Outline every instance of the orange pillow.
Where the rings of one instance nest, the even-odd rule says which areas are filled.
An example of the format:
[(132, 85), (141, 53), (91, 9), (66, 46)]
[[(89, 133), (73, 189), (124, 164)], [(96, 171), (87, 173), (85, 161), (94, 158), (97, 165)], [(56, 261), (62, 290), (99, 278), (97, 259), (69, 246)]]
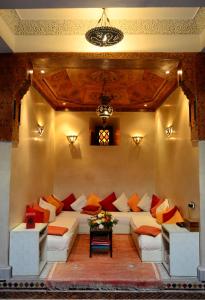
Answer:
[(64, 202), (63, 202), (57, 198), (53, 195), (52, 195), (55, 200), (59, 203), (59, 207), (60, 208), (56, 209), (56, 213), (57, 215), (60, 214), (63, 209), (64, 205)]
[(56, 215), (57, 215), (61, 212), (63, 207), (63, 203), (61, 203), (61, 201), (57, 199), (52, 195), (48, 195), (50, 196), (43, 196), (43, 199), (49, 203), (56, 207)]
[(50, 212), (50, 211), (41, 207), (37, 204), (34, 204), (33, 207), (34, 211), (42, 212), (43, 214), (43, 223), (47, 223), (49, 222)]
[(135, 229), (134, 232), (140, 235), (147, 235), (155, 237), (161, 232), (161, 229), (156, 227), (146, 225), (142, 225), (144, 226), (141, 226)]
[(101, 200), (98, 196), (94, 194), (90, 194), (87, 199), (87, 201), (86, 205), (90, 205), (99, 206), (99, 203)]
[(48, 229), (48, 235), (54, 235), (61, 236), (65, 234), (68, 230), (68, 229), (67, 227), (55, 226), (50, 226), (49, 224)]
[(156, 218), (156, 211), (159, 206), (165, 201), (161, 199), (160, 199), (157, 204), (153, 207), (151, 208), (150, 212), (152, 216), (152, 217)]
[(164, 222), (166, 224), (176, 224), (178, 222), (184, 222), (184, 220), (180, 213), (178, 209), (177, 209), (175, 213), (168, 221)]
[(137, 206), (138, 202), (139, 204), (140, 198), (137, 194), (133, 194), (128, 200), (128, 205), (132, 211), (137, 212), (143, 211), (141, 210), (142, 209)]

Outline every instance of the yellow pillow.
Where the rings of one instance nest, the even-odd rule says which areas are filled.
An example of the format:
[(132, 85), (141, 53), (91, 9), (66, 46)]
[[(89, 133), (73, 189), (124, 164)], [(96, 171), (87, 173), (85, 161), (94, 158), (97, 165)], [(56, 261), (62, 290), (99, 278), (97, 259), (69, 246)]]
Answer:
[(140, 212), (142, 210), (137, 206), (138, 202), (139, 204), (140, 198), (137, 194), (133, 194), (128, 200), (128, 205), (132, 211), (136, 212)]
[(99, 203), (101, 200), (98, 196), (94, 194), (90, 194), (87, 199), (86, 207), (88, 205), (94, 205), (96, 206), (101, 205)]
[(166, 220), (165, 224), (176, 224), (178, 222), (184, 222), (184, 220), (181, 215), (178, 209), (173, 216), (174, 217), (171, 217), (167, 222)]

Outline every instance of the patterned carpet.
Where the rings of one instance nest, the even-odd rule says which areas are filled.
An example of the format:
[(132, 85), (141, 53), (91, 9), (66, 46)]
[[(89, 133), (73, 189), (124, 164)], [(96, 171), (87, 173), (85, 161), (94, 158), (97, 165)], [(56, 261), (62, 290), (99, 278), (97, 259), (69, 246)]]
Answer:
[(111, 258), (108, 253), (94, 253), (91, 259), (89, 256), (89, 235), (80, 235), (76, 241), (71, 254), (67, 263), (55, 263), (46, 280), (48, 288), (64, 290), (70, 287), (85, 287), (93, 288), (103, 286), (112, 287), (149, 288), (159, 288), (161, 285), (161, 280), (159, 272), (155, 264), (151, 263), (142, 263), (137, 254), (135, 246), (130, 235), (113, 235), (113, 257)]

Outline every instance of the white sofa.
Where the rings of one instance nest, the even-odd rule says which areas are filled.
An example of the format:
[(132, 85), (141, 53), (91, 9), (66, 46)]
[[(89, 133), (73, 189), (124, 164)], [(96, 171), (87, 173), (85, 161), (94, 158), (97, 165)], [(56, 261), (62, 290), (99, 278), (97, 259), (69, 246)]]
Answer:
[(136, 246), (138, 253), (140, 257), (143, 262), (161, 262), (162, 260), (162, 240), (161, 233), (155, 237), (150, 236), (146, 235), (139, 235), (134, 232), (135, 228), (139, 227), (143, 225), (147, 225), (159, 228), (162, 226), (158, 224), (155, 218), (153, 218), (151, 214), (148, 212), (140, 212), (132, 216), (130, 223), (130, 232), (133, 238), (133, 240)]
[[(113, 227), (113, 234), (129, 234), (131, 233), (137, 249), (139, 255), (142, 261), (153, 261), (158, 262), (162, 261), (162, 247), (161, 234), (154, 238), (154, 237), (142, 235), (137, 235), (134, 231), (135, 228), (144, 225), (149, 225), (161, 228), (160, 226), (152, 216), (149, 212), (112, 212), (112, 215), (118, 220), (118, 224)], [(57, 216), (55, 222), (50, 223), (49, 225), (56, 226), (62, 226), (70, 228), (63, 236), (55, 236), (49, 235), (47, 241), (47, 257), (48, 261), (66, 261), (72, 247), (74, 241), (77, 234), (89, 234), (88, 218), (90, 218), (90, 215), (82, 214), (78, 212), (70, 211), (64, 211), (59, 215)]]

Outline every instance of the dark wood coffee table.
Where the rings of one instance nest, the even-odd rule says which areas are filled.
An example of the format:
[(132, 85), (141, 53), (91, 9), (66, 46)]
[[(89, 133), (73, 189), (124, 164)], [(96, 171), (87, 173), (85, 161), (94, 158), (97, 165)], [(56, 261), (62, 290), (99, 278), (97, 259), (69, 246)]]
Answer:
[(110, 256), (112, 257), (112, 227), (105, 227), (102, 229), (97, 228), (99, 227), (90, 227), (90, 257), (92, 257), (92, 253), (95, 252), (103, 252), (107, 251), (110, 252)]

